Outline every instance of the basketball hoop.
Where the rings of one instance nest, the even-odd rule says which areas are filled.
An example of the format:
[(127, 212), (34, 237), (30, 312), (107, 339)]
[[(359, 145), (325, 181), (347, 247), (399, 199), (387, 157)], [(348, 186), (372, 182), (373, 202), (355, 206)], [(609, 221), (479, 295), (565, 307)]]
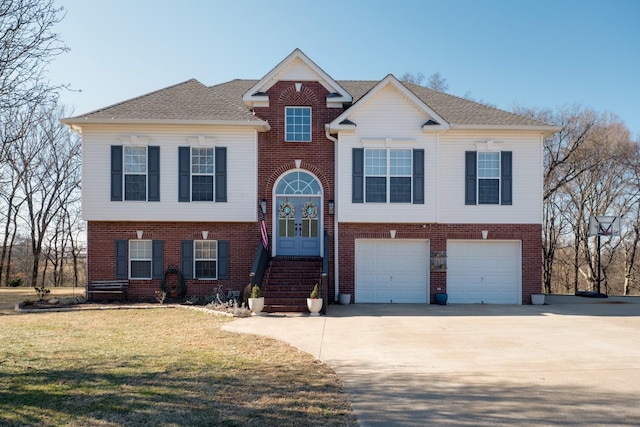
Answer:
[(605, 237), (620, 236), (620, 217), (616, 216), (591, 216), (589, 222), (589, 236), (596, 236), (597, 248), (597, 260), (598, 264), (597, 281), (597, 297), (606, 297), (606, 295), (600, 293), (601, 283), (601, 237)]
[(620, 236), (620, 216), (591, 216), (589, 222), (589, 236), (605, 236), (603, 237)]

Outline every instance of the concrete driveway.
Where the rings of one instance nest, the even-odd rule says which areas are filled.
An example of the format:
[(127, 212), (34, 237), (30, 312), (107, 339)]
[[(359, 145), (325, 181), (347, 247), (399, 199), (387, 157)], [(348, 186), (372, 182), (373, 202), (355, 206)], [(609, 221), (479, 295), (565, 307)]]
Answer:
[(316, 357), (334, 368), (342, 379), (351, 397), (353, 407), (361, 426), (419, 426), (442, 425), (477, 426), (514, 425), (603, 425), (640, 426), (640, 304), (612, 303), (599, 304), (570, 304), (535, 306), (456, 305), (331, 305), (326, 316), (318, 317), (273, 315), (236, 320), (226, 325), (225, 330), (243, 333), (258, 333), (284, 341)]

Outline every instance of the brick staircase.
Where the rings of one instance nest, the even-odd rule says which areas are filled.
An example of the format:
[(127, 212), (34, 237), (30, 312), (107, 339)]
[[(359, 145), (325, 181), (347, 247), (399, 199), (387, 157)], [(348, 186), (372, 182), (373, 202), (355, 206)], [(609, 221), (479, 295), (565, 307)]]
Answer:
[(315, 284), (320, 282), (320, 277), (322, 269), (322, 257), (275, 257), (271, 259), (263, 281), (261, 292), (265, 299), (265, 312), (307, 312), (306, 301)]

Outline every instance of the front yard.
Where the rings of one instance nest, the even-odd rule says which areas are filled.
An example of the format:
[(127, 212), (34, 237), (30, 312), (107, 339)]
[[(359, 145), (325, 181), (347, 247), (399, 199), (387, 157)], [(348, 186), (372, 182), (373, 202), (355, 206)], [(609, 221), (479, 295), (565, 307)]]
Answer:
[(221, 325), (231, 320), (206, 313), (179, 309), (113, 310), (9, 315), (3, 287), (0, 295), (5, 307), (1, 307), (0, 350), (0, 425), (67, 425), (112, 426), (135, 425), (170, 426), (187, 425), (262, 426), (267, 425), (290, 426), (353, 426), (357, 424), (341, 382), (333, 370), (312, 357), (278, 341), (265, 338), (233, 334), (221, 331)]

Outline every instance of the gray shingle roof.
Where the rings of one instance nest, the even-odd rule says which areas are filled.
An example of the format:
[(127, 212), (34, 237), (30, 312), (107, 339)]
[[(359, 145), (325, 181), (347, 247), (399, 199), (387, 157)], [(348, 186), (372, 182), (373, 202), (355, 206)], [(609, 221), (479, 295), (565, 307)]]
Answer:
[[(117, 104), (64, 120), (65, 123), (78, 123), (95, 121), (126, 122), (146, 121), (199, 122), (252, 122), (257, 124), (263, 121), (249, 110), (242, 100), (242, 95), (259, 81), (257, 80), (235, 80), (208, 87), (196, 80), (192, 79), (185, 82), (122, 102)], [(505, 127), (549, 127), (546, 124), (508, 112), (414, 84), (405, 83), (406, 87), (452, 126)], [(376, 85), (378, 81), (363, 81), (348, 80), (337, 82), (351, 94), (355, 103)]]

